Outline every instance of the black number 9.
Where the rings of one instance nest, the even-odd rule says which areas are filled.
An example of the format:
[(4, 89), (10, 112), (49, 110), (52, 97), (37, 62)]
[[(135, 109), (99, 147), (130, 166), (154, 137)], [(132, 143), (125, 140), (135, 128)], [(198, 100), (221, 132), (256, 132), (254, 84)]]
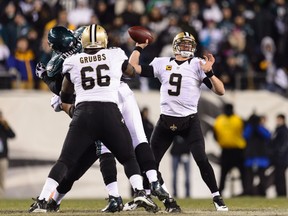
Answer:
[(170, 76), (169, 83), (172, 86), (176, 86), (176, 90), (173, 90), (175, 91), (169, 89), (168, 92), (169, 95), (174, 96), (178, 96), (180, 93), (181, 86), (182, 76), (181, 74), (176, 74), (172, 73)]

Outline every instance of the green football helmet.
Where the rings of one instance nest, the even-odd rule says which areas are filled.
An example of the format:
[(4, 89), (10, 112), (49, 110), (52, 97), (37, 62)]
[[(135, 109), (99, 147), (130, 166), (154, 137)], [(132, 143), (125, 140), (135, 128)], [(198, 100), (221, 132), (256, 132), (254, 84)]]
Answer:
[(62, 26), (56, 26), (51, 29), (48, 34), (48, 42), (52, 49), (56, 51), (57, 52), (62, 52), (60, 53), (66, 52), (72, 49), (77, 42), (77, 39), (74, 37), (73, 32)]

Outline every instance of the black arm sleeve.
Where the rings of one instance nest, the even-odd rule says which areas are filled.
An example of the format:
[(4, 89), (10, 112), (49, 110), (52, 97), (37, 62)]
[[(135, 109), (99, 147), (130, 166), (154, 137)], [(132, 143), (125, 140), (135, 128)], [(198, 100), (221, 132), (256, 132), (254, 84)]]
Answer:
[(47, 85), (51, 91), (55, 94), (59, 96), (59, 94), (61, 90), (62, 83), (63, 77), (61, 74), (57, 74), (53, 77), (50, 77), (46, 74), (45, 74), (42, 79)]
[(207, 77), (206, 76), (203, 80), (203, 82), (210, 90), (212, 88), (212, 84), (209, 78)]
[(152, 66), (148, 65), (141, 65), (141, 69), (142, 68), (140, 76), (143, 77), (150, 77), (154, 78), (154, 70)]

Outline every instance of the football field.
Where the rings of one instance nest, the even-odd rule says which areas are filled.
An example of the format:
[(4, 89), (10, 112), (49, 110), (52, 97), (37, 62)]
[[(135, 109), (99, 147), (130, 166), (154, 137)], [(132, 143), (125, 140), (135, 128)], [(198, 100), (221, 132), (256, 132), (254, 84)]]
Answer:
[[(212, 200), (208, 199), (177, 199), (178, 204), (182, 207), (183, 212), (176, 215), (183, 216), (181, 215), (202, 216), (226, 215), (237, 216), (265, 216), (288, 216), (288, 198), (282, 198), (268, 199), (264, 198), (238, 197), (237, 198), (225, 199), (226, 204), (229, 208), (229, 212), (216, 212), (212, 203)], [(58, 213), (47, 213), (46, 215), (56, 215), (62, 216), (79, 215), (107, 215), (107, 213), (101, 213), (101, 209), (108, 203), (105, 199), (66, 199), (61, 203), (60, 212)], [(28, 199), (23, 200), (5, 199), (0, 201), (0, 215), (22, 216), (29, 215), (45, 215), (44, 213), (28, 213), (28, 210), (33, 201)], [(127, 212), (117, 212), (113, 214), (122, 216), (133, 215), (141, 216), (154, 214), (152, 213), (145, 212), (143, 208), (136, 209), (138, 210)], [(160, 215), (167, 214), (164, 210), (163, 204), (156, 200), (156, 202), (162, 210), (156, 213), (154, 215)], [(112, 213), (108, 213), (108, 215), (112, 215)], [(124, 200), (125, 202), (129, 200)]]

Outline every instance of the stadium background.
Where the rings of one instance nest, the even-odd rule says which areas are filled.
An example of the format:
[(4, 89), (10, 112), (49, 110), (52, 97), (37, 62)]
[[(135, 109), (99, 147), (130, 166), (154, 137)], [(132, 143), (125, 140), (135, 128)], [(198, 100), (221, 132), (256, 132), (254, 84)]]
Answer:
[[(10, 1), (0, 1), (0, 32), (12, 55), (18, 38), (23, 36), (28, 37), (36, 57), (32, 63), (35, 64), (46, 57), (42, 47), (47, 43), (45, 32), (46, 25), (50, 19), (56, 18), (60, 14), (66, 16), (75, 9), (77, 13), (71, 16), (74, 20), (76, 26), (92, 9), (96, 16), (92, 16), (88, 22), (98, 22), (108, 30), (110, 45), (120, 46), (129, 54), (134, 47), (134, 42), (130, 40), (127, 34), (127, 28), (132, 25), (144, 25), (152, 31), (157, 40), (143, 52), (143, 62), (148, 63), (154, 56), (163, 55), (172, 55), (171, 43), (174, 36), (181, 29), (193, 32), (198, 42), (197, 55), (201, 55), (206, 50), (213, 51), (216, 58), (215, 73), (224, 81), (227, 92), (223, 98), (203, 92), (199, 107), (201, 113), (202, 125), (205, 133), (207, 152), (218, 155), (220, 150), (209, 132), (210, 125), (224, 100), (233, 103), (237, 113), (246, 119), (253, 111), (268, 116), (267, 126), (272, 131), (275, 127), (275, 117), (278, 112), (288, 113), (287, 91), (288, 25), (287, 1), (283, 0), (185, 0), (50, 0), (24, 0)], [(0, 107), (17, 134), (17, 138), (10, 141), (10, 167), (7, 180), (6, 196), (10, 198), (29, 198), (38, 195), (51, 166), (59, 154), (63, 140), (69, 124), (69, 118), (63, 113), (55, 113), (50, 106), (50, 99), (52, 95), (47, 89), (43, 91), (40, 80), (34, 76), (33, 89), (27, 90), (21, 89), (21, 77), (16, 76), (16, 83), (11, 83), (15, 78), (15, 71), (2, 65), (5, 61), (0, 54)], [(278, 49), (275, 64), (280, 67), (284, 67), (286, 74), (281, 80), (286, 88), (271, 88), (266, 82), (266, 70), (260, 70), (257, 59), (261, 52), (261, 39), (268, 34), (275, 40)], [(231, 36), (235, 18), (240, 16), (246, 19), (245, 25), (235, 28), (244, 35), (233, 45), (240, 45), (245, 41), (245, 50), (237, 50), (238, 46), (232, 47), (221, 46), (215, 51), (215, 43), (205, 43), (210, 40), (199, 40), (207, 25), (216, 21), (219, 25), (214, 30), (219, 33), (218, 29), (227, 30), (227, 36)], [(137, 79), (129, 83), (130, 87), (134, 89), (140, 107), (149, 106), (151, 113), (151, 120), (156, 123), (159, 113), (159, 95), (157, 89), (160, 85), (155, 80)], [(68, 197), (103, 197), (107, 196), (97, 162), (94, 167), (77, 183)], [(193, 161), (191, 197), (210, 197), (209, 191), (202, 181), (195, 163)], [(171, 185), (170, 158), (168, 153), (161, 164), (166, 183), (171, 192)], [(124, 176), (122, 167), (119, 166), (119, 180), (120, 192), (123, 197), (128, 197), (130, 190), (127, 180)], [(219, 20), (215, 20), (222, 11), (228, 8), (232, 9), (234, 15), (226, 25), (221, 25)], [(234, 185), (227, 186), (223, 196), (228, 196), (238, 192), (240, 183), (236, 180)], [(235, 60), (237, 68), (227, 75), (226, 60), (231, 58)], [(16, 14), (6, 14), (6, 2), (13, 2), (17, 6)], [(82, 10), (76, 7), (76, 2), (89, 4)], [(180, 171), (179, 176), (180, 196), (184, 194), (183, 190)], [(217, 178), (219, 177), (219, 166), (212, 162)], [(273, 197), (275, 193), (273, 188), (269, 188), (269, 196)], [(105, 10), (101, 11), (99, 5), (107, 6)], [(191, 7), (194, 3), (198, 4), (199, 8)], [(9, 34), (5, 34), (7, 29), (13, 30)], [(133, 7), (128, 7), (127, 3), (132, 3)], [(118, 21), (124, 18), (124, 24)], [(226, 43), (228, 37), (222, 37)]]

